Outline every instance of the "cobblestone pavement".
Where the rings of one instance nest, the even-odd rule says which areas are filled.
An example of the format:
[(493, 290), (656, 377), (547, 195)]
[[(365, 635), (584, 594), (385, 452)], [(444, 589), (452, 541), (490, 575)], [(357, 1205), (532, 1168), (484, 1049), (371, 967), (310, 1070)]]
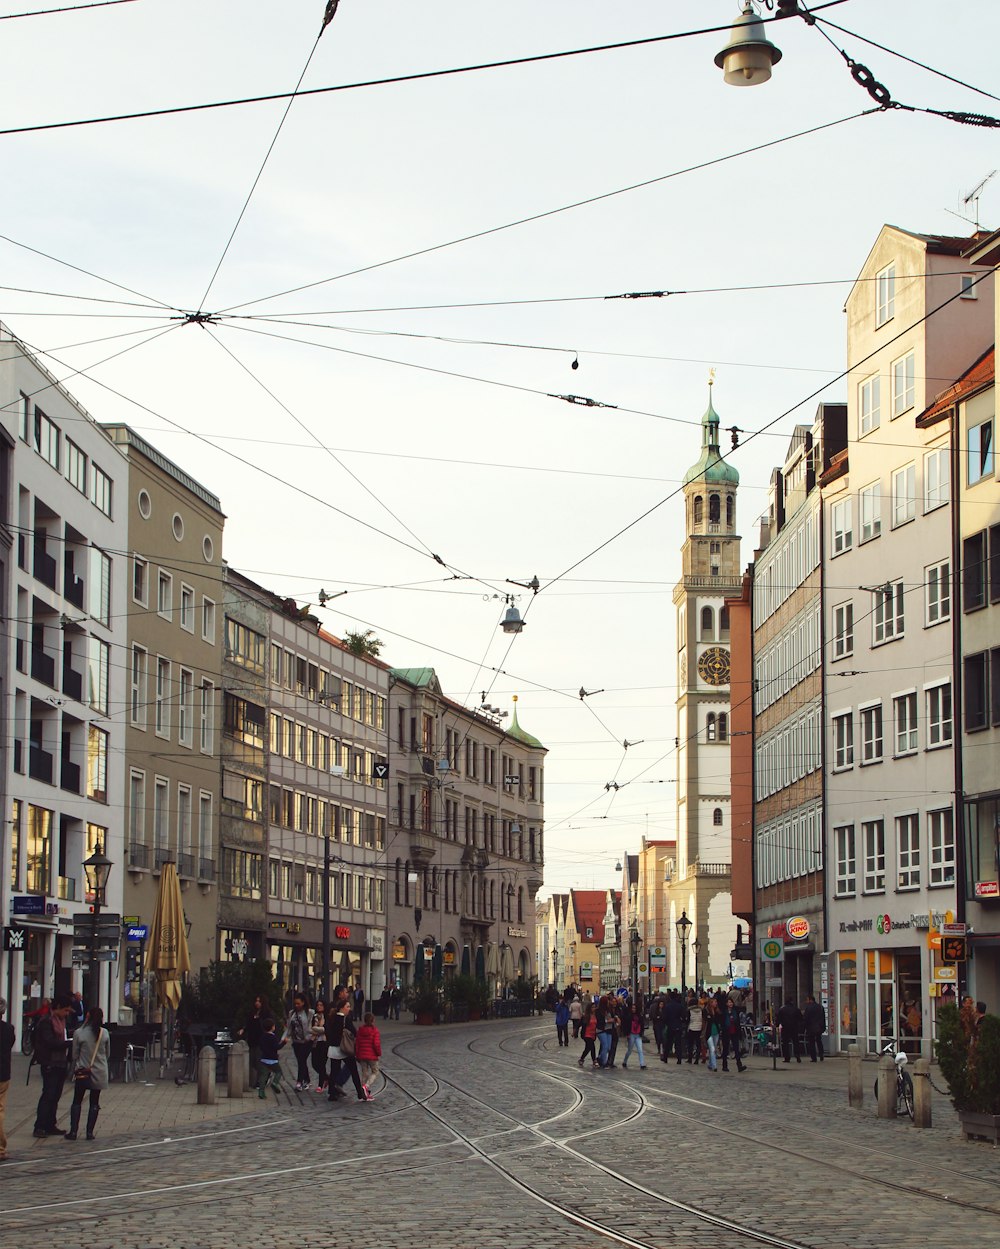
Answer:
[(35, 1249), (40, 1234), (98, 1249), (229, 1249), (233, 1244), (300, 1249), (305, 1239), (331, 1238), (388, 1249), (445, 1249), (646, 1246), (745, 1249), (756, 1243), (829, 1249), (953, 1249), (954, 1244), (994, 1249), (1000, 1226), (1000, 1150), (962, 1140), (947, 1098), (934, 1094), (934, 1128), (920, 1133), (906, 1121), (878, 1121), (871, 1092), (876, 1066), (865, 1064), (865, 1109), (849, 1110), (845, 1060), (785, 1065), (754, 1057), (744, 1075), (651, 1061), (647, 1068), (596, 1072), (577, 1067), (578, 1046), (559, 1050), (550, 1020), (533, 1019), (425, 1029), (391, 1024), (383, 1032), (384, 1074), (373, 1103), (339, 1102), (286, 1088), (263, 1103), (255, 1096), (198, 1108), (193, 1088), (154, 1079), (108, 1089), (96, 1143), (35, 1140), (29, 1135), (38, 1082), (24, 1089), (24, 1067), (15, 1070), (8, 1113), (11, 1159), (0, 1167), (0, 1243), (7, 1249)]

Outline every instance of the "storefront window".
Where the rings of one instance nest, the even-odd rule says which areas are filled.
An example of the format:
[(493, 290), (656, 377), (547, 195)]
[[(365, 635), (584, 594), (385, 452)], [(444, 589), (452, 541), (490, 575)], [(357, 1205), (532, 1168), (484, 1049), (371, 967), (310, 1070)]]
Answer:
[(921, 1010), (922, 998), (921, 973), (921, 955), (915, 952), (900, 952), (896, 957), (897, 998), (899, 1005), (898, 1034), (905, 1052), (918, 1055), (921, 1051), (921, 1040), (923, 1031)]
[(1000, 798), (995, 795), (966, 803), (965, 809), (968, 898), (1000, 898)]
[(867, 986), (867, 1046), (869, 1053), (878, 1054), (888, 1040), (896, 1036), (896, 1014), (895, 985), (893, 971), (893, 954), (888, 951), (878, 951), (868, 950), (866, 954)]
[(854, 1043), (857, 1039), (857, 964), (855, 951), (845, 951), (838, 954), (838, 1013), (841, 1045)]
[(52, 811), (29, 804), (28, 808), (26, 885), (28, 893), (39, 894), (47, 894), (50, 890), (52, 842)]

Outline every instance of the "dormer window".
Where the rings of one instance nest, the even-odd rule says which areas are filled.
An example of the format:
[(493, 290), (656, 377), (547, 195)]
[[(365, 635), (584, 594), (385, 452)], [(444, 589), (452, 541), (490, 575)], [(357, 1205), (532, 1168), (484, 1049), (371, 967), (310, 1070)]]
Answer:
[(895, 264), (891, 263), (879, 272), (876, 276), (876, 328), (879, 328), (894, 317), (895, 272)]

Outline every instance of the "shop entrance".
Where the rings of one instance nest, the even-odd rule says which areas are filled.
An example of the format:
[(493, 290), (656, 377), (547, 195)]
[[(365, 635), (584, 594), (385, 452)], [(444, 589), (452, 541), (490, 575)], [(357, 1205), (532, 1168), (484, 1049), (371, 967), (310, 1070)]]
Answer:
[(923, 1041), (921, 971), (920, 950), (909, 948), (896, 951), (866, 951), (867, 992), (867, 1051), (876, 1055), (891, 1040), (897, 1040), (907, 1052), (920, 1054)]

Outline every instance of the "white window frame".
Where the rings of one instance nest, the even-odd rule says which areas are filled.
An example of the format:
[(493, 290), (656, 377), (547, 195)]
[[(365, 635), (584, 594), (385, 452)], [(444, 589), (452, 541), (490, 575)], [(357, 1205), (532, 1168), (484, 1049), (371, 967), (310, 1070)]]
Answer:
[(978, 294), (977, 285), (974, 275), (970, 274), (962, 274), (960, 277), (960, 299), (978, 299)]
[[(925, 750), (949, 748), (952, 744), (954, 732), (954, 708), (951, 696), (951, 681), (945, 680), (924, 686), (927, 728)], [(948, 715), (944, 715), (944, 692), (947, 693)]]
[(832, 559), (852, 549), (853, 543), (852, 510), (852, 500), (849, 496), (832, 503), (830, 512), (832, 541)]
[(880, 328), (894, 318), (894, 304), (896, 269), (895, 262), (891, 262), (876, 274), (875, 285), (875, 297), (876, 313), (875, 320), (876, 328)]
[(157, 655), (155, 677), (155, 735), (169, 740), (171, 723), (170, 707), (171, 699), (170, 691), (171, 683), (171, 661), (167, 656)]
[(833, 771), (845, 771), (854, 767), (854, 725), (853, 710), (849, 709), (834, 714), (832, 718), (833, 753)]
[(938, 888), (954, 886), (956, 875), (956, 843), (954, 825), (954, 814), (951, 807), (927, 811), (927, 833), (929, 865), (928, 888)]
[(835, 897), (854, 897), (857, 891), (857, 851), (856, 830), (854, 824), (838, 826), (834, 828), (834, 838), (836, 858), (836, 870)]
[(924, 511), (927, 513), (947, 504), (950, 500), (950, 471), (951, 465), (949, 448), (945, 446), (934, 449), (925, 453), (923, 459)]
[(130, 724), (144, 732), (147, 726), (148, 660), (148, 650), (135, 642), (132, 647), (130, 674)]
[(911, 351), (894, 361), (891, 366), (891, 377), (892, 397), (891, 416), (893, 420), (915, 406), (915, 353)]
[(893, 708), (894, 758), (916, 753), (918, 749), (918, 696), (915, 688), (894, 695), (892, 700)]
[(183, 746), (191, 748), (193, 744), (194, 689), (194, 674), (191, 669), (180, 667), (178, 677), (177, 719), (178, 723), (178, 743)]
[(859, 384), (858, 393), (858, 404), (859, 438), (866, 436), (880, 427), (881, 405), (881, 376), (876, 372)]
[[(148, 607), (149, 587), (149, 561), (134, 553), (133, 560), (131, 587), (131, 593), (133, 601), (144, 607)], [(141, 568), (142, 574), (142, 596), (136, 594), (136, 574)]]
[(860, 765), (864, 767), (881, 763), (884, 758), (884, 718), (882, 701), (874, 701), (859, 706), (860, 745), (861, 749)]
[(65, 441), (65, 459), (64, 474), (68, 482), (79, 492), (87, 496), (88, 471), (89, 460), (87, 454), (71, 439), (67, 437)]
[(851, 656), (854, 649), (854, 638), (853, 599), (833, 606), (833, 639), (832, 654), (835, 661)]
[(895, 815), (894, 819), (897, 856), (897, 879), (896, 892), (903, 892), (919, 889), (921, 881), (921, 864), (919, 822), (919, 812), (913, 811)]
[(202, 597), (202, 640), (215, 646), (216, 636), (216, 602), (207, 596)]
[[(214, 796), (210, 791), (199, 790), (198, 817), (198, 851), (200, 860), (211, 860), (213, 856), (213, 844)], [(201, 861), (197, 867), (201, 875)]]
[(179, 613), (179, 621), (180, 627), (191, 634), (195, 632), (195, 589), (187, 584), (182, 582), (180, 586)]
[(916, 516), (915, 462), (911, 462), (892, 472), (892, 528), (897, 528), (914, 520)]
[[(995, 463), (994, 430), (994, 417), (985, 420), (969, 426), (967, 430), (965, 447), (967, 468), (967, 482), (970, 487), (993, 476)], [(982, 434), (980, 437), (978, 446), (974, 452), (972, 438), (974, 431), (984, 430), (987, 426), (990, 430), (987, 450), (984, 455), (982, 448)], [(974, 454), (978, 457), (974, 476)]]
[(172, 620), (173, 594), (173, 579), (172, 574), (161, 568), (157, 568), (156, 611), (161, 618), (168, 620)]
[(877, 481), (859, 489), (859, 545), (873, 540), (879, 537), (881, 533), (882, 504), (881, 495), (881, 482)]
[(873, 590), (872, 621), (872, 646), (878, 646), (895, 640), (903, 636), (905, 628), (904, 603), (904, 584), (902, 580), (892, 583), (887, 583), (890, 587), (888, 593), (881, 588)]
[(930, 627), (951, 620), (951, 593), (950, 560), (946, 560), (925, 567), (924, 572), (925, 602), (925, 627)]
[(113, 485), (111, 477), (98, 466), (95, 461), (91, 463), (89, 496), (90, 500), (102, 513), (111, 518), (112, 512)]
[(868, 895), (885, 893), (885, 881), (886, 863), (884, 818), (862, 821), (863, 883), (862, 894)]
[(199, 690), (199, 748), (202, 753), (211, 754), (213, 750), (214, 726), (214, 704), (215, 684), (207, 678), (202, 678)]

